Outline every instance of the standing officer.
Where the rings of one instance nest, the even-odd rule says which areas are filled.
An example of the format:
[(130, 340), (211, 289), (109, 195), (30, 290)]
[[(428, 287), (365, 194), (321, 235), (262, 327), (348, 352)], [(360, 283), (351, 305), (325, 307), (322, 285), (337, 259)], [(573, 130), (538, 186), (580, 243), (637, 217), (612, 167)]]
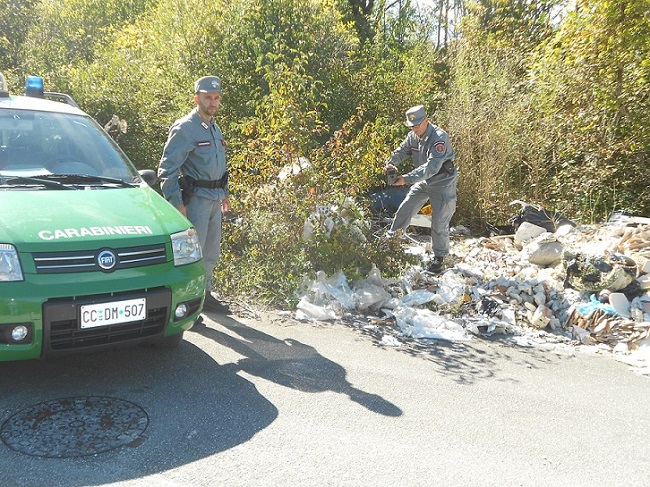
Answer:
[(161, 187), (164, 197), (190, 220), (197, 232), (201, 245), (206, 271), (206, 289), (204, 309), (217, 312), (229, 312), (228, 307), (216, 299), (212, 292), (213, 271), (220, 257), (222, 232), (222, 213), (232, 210), (228, 197), (228, 176), (226, 162), (225, 144), (221, 128), (213, 121), (221, 101), (221, 80), (215, 76), (205, 76), (196, 81), (194, 87), (196, 107), (187, 115), (175, 121), (170, 129), (158, 170), (158, 175), (162, 181)]
[(412, 184), (411, 188), (395, 214), (388, 235), (394, 235), (397, 231), (407, 229), (412, 218), (429, 199), (432, 210), (431, 233), (431, 245), (433, 257), (429, 265), (429, 272), (438, 273), (442, 271), (444, 258), (449, 252), (449, 225), (456, 208), (457, 171), (453, 163), (454, 154), (447, 132), (429, 122), (424, 107), (420, 105), (407, 110), (405, 123), (411, 130), (404, 140), (385, 163), (384, 175), (388, 169), (395, 169), (401, 162), (410, 157), (412, 157), (415, 168), (407, 174), (397, 176), (394, 186)]

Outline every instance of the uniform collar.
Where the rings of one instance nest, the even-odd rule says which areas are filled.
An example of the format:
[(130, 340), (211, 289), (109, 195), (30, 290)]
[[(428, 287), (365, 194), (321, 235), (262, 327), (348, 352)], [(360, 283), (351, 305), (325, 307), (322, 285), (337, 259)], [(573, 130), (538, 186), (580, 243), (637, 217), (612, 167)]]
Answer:
[(214, 117), (208, 123), (198, 112), (198, 108), (195, 107), (193, 110), (192, 116), (195, 121), (199, 124), (206, 130), (211, 130), (209, 129), (215, 125)]

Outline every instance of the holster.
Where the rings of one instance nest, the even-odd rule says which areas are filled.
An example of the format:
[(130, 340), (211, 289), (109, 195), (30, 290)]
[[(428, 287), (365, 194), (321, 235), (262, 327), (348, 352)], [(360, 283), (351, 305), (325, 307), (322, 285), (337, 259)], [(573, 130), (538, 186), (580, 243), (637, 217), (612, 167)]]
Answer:
[(178, 180), (181, 191), (183, 204), (185, 207), (188, 204), (195, 190), (195, 179), (188, 176), (181, 176)]
[(452, 175), (454, 171), (454, 166), (455, 168), (453, 161), (450, 159), (446, 159), (448, 160), (444, 161), (438, 174), (441, 174), (444, 170), (448, 175)]
[(228, 173), (227, 170), (222, 178), (217, 180), (197, 180), (188, 176), (181, 176), (178, 180), (182, 195), (183, 204), (187, 206), (197, 187), (213, 189), (222, 188), (226, 188), (228, 181)]

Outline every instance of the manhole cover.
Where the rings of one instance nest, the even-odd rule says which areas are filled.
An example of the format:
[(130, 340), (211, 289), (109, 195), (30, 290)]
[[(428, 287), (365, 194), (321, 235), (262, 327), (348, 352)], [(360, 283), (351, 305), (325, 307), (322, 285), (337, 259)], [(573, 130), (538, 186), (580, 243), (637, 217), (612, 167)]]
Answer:
[(12, 449), (29, 455), (53, 458), (63, 458), (87, 456), (109, 451), (126, 445), (137, 446), (145, 439), (141, 436), (148, 426), (148, 416), (141, 407), (133, 403), (119, 399), (107, 397), (75, 397), (48, 401), (34, 405), (15, 414), (5, 421), (0, 432), (0, 437), (3, 443)]

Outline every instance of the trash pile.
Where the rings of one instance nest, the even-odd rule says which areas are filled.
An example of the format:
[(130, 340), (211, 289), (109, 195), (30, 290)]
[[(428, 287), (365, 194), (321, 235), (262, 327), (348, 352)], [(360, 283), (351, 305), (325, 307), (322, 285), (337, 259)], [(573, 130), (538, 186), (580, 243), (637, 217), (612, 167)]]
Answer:
[(422, 264), (409, 269), (398, 279), (384, 279), (375, 266), (366, 279), (350, 284), (341, 271), (332, 277), (320, 272), (303, 286), (296, 314), (296, 319), (325, 321), (336, 320), (381, 330), (383, 345), (398, 346), (410, 339), (465, 341), (480, 337), (502, 335), (523, 346), (549, 345), (578, 348), (593, 347), (598, 351), (611, 351), (619, 359), (633, 366), (637, 373), (650, 374), (650, 219), (615, 214), (603, 225), (578, 225), (552, 212), (520, 202), (523, 207), (513, 221), (514, 233), (472, 239), (465, 228), (452, 228), (453, 240), (445, 271), (437, 276), (425, 271), (428, 238), (409, 240), (404, 249), (421, 257)]

